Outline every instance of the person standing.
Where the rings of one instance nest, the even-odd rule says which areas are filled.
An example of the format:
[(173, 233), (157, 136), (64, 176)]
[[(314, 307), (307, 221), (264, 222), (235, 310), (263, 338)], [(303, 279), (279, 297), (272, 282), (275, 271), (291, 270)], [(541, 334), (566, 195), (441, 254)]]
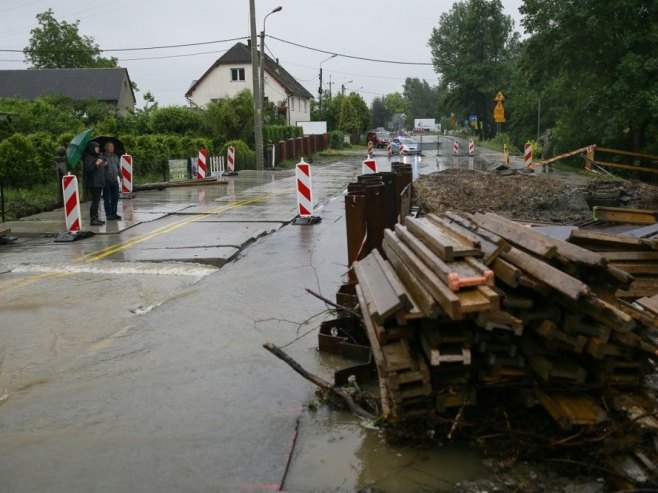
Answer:
[(101, 156), (106, 160), (107, 164), (105, 168), (105, 185), (103, 189), (103, 196), (105, 213), (108, 220), (119, 220), (122, 218), (117, 213), (119, 193), (118, 173), (119, 171), (119, 158), (116, 153), (113, 142), (107, 141), (104, 146), (104, 151)]
[(98, 210), (100, 199), (105, 183), (105, 169), (106, 163), (100, 154), (100, 145), (96, 142), (92, 141), (87, 144), (83, 158), (84, 183), (91, 197), (90, 214), (90, 224), (93, 226), (99, 226), (106, 223), (98, 218)]

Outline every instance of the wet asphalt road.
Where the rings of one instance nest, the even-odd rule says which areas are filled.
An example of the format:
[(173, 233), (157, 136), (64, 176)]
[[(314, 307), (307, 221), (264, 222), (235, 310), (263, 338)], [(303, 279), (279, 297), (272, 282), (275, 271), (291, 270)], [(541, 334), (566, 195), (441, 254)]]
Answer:
[[(109, 225), (121, 233), (103, 234), (72, 244), (54, 244), (51, 238), (22, 238), (0, 251), (0, 491), (277, 491), (349, 491), (368, 486), (385, 491), (415, 491), (423, 488), (448, 489), (455, 481), (481, 473), (478, 456), (460, 449), (425, 451), (392, 448), (381, 443), (376, 431), (364, 429), (354, 417), (324, 408), (309, 412), (307, 405), (314, 398), (313, 387), (260, 347), (266, 340), (282, 346), (307, 369), (329, 378), (336, 360), (317, 354), (315, 332), (328, 307), (305, 292), (309, 287), (332, 299), (346, 269), (345, 227), (341, 192), (360, 170), (359, 160), (313, 167), (316, 213), (324, 220), (316, 226), (293, 226), (288, 223), (295, 214), (294, 182), (290, 172), (244, 172), (230, 184), (140, 193), (132, 202), (122, 201), (124, 225)], [(453, 163), (428, 153), (414, 166), (422, 174)], [(47, 215), (39, 220), (56, 228), (57, 216)], [(387, 158), (377, 157), (385, 170)]]

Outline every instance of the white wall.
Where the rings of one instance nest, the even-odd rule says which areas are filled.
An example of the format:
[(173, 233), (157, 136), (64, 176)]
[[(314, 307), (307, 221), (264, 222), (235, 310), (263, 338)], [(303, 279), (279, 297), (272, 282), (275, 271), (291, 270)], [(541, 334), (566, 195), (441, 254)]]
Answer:
[[(240, 92), (245, 89), (253, 90), (251, 64), (232, 64), (215, 67), (195, 89), (190, 98), (194, 104), (203, 107), (214, 99), (220, 99), (230, 97), (234, 97)], [(284, 87), (266, 71), (265, 76), (265, 97), (279, 107), (281, 102), (287, 101), (289, 125), (296, 125), (296, 121), (310, 121), (310, 100), (305, 100), (296, 96), (287, 97)], [(231, 81), (231, 72), (232, 68), (243, 68), (245, 72), (245, 81)]]

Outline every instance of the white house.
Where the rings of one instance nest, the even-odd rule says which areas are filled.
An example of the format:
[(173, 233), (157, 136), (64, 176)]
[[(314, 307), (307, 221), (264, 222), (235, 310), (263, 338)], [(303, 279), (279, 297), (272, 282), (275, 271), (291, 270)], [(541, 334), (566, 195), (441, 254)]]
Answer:
[[(251, 52), (250, 47), (242, 43), (236, 43), (209, 68), (198, 80), (194, 81), (185, 96), (190, 101), (201, 108), (212, 101), (235, 96), (244, 89), (253, 90), (252, 79)], [(299, 121), (309, 121), (312, 95), (290, 74), (276, 61), (265, 55), (264, 84), (265, 89), (264, 94), (266, 100), (272, 102), (279, 108), (285, 108), (288, 124), (294, 126)]]

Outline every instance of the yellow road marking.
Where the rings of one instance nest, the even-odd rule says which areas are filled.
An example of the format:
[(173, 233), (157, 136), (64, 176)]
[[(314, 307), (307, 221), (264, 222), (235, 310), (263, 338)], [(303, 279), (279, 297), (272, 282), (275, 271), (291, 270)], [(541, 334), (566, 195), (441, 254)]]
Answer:
[(205, 213), (192, 216), (179, 220), (171, 224), (163, 226), (126, 242), (117, 245), (113, 245), (99, 251), (88, 254), (75, 260), (91, 262), (99, 260), (154, 238), (173, 231), (181, 227), (205, 218), (210, 214), (216, 214), (220, 213), (269, 198), (272, 194), (267, 193), (250, 199), (246, 199), (212, 209)]

